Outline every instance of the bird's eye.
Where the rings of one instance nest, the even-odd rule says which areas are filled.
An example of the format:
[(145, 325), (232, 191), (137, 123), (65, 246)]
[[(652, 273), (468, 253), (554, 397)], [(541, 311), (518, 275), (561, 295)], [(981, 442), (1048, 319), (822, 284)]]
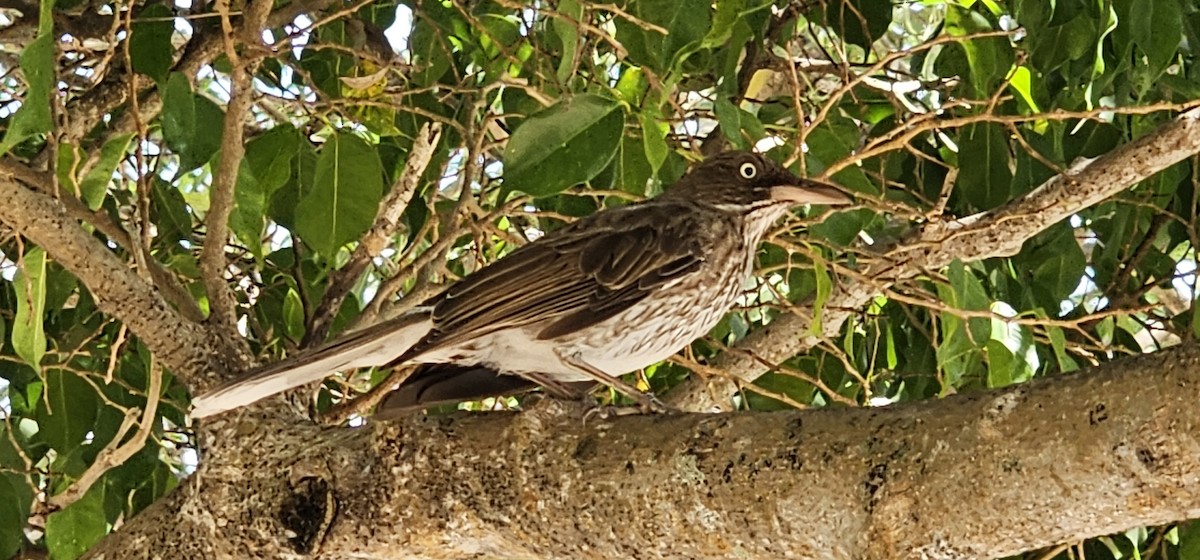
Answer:
[(757, 175), (758, 171), (757, 167), (752, 163), (747, 162), (742, 164), (739, 168), (739, 172), (741, 176), (745, 179), (752, 179)]

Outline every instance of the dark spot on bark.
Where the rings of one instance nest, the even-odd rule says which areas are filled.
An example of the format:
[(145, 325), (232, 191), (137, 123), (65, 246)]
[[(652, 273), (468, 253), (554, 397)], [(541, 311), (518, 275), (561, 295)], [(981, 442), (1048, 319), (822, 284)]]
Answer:
[(585, 462), (590, 460), (596, 456), (598, 452), (599, 446), (597, 439), (593, 436), (587, 436), (579, 441), (573, 454), (574, 459), (579, 462)]
[(792, 440), (800, 440), (803, 429), (803, 420), (802, 416), (797, 416), (788, 423), (786, 429), (787, 437)]
[(628, 475), (633, 475), (635, 471), (635, 466), (633, 462), (631, 461), (627, 461), (625, 465), (625, 470)]
[(793, 448), (782, 453), (780, 457), (787, 460), (789, 468), (793, 470), (799, 470), (803, 468), (803, 461), (800, 457), (800, 455), (797, 450)]
[(1102, 402), (1091, 409), (1088, 414), (1088, 420), (1090, 425), (1095, 426), (1102, 422), (1106, 421), (1108, 418), (1106, 407)]
[(337, 510), (337, 501), (329, 484), (326, 480), (314, 477), (306, 477), (293, 486), (291, 495), (284, 499), (279, 514), (281, 524), (295, 536), (289, 535), (288, 541), (296, 552), (302, 554), (309, 554), (318, 550), (334, 521)]
[(847, 444), (840, 442), (835, 442), (828, 447), (822, 454), (822, 461), (827, 464), (832, 461), (836, 457), (841, 456), (847, 450)]
[(718, 448), (722, 437), (721, 433), (728, 429), (729, 425), (728, 420), (703, 421), (697, 424), (695, 433), (692, 437), (687, 450), (687, 453), (698, 457), (709, 454)]
[(876, 502), (876, 495), (886, 482), (888, 466), (884, 463), (880, 463), (872, 466), (868, 472), (864, 482), (864, 488), (869, 498), (868, 505), (868, 511), (872, 510)]
[(732, 475), (734, 467), (734, 464), (731, 460), (725, 467), (722, 473), (722, 481), (727, 484), (732, 484)]
[(1137, 458), (1144, 466), (1151, 470), (1156, 470), (1160, 465), (1158, 464), (1162, 461), (1163, 457), (1156, 455), (1152, 449), (1143, 447), (1139, 447), (1136, 451)]

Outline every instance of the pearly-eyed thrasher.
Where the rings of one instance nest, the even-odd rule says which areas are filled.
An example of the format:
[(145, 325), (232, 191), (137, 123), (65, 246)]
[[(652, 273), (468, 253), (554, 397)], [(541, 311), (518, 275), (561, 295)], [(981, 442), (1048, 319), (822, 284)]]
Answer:
[(450, 371), (476, 371), (495, 379), (494, 372), (528, 378), (551, 389), (579, 381), (596, 381), (613, 386), (646, 405), (652, 401), (615, 377), (662, 361), (708, 331), (728, 312), (751, 274), (758, 245), (769, 228), (795, 204), (842, 205), (851, 201), (834, 187), (794, 175), (765, 156), (747, 152), (725, 152), (699, 164), (659, 197), (637, 204), (603, 210), (535, 240), (457, 282), (411, 311), (257, 370), (195, 399), (193, 417), (211, 416), (320, 379), (338, 370), (377, 366), (394, 367), (445, 363)]

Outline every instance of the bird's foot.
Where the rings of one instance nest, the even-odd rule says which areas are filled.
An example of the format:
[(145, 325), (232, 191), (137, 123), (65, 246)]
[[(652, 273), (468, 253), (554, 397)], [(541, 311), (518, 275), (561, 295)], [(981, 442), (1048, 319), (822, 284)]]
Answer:
[(595, 405), (584, 414), (583, 421), (585, 425), (591, 419), (605, 420), (627, 416), (640, 415), (670, 414), (678, 410), (668, 406), (651, 394), (638, 393), (641, 398), (632, 397), (638, 402), (632, 406), (606, 405)]

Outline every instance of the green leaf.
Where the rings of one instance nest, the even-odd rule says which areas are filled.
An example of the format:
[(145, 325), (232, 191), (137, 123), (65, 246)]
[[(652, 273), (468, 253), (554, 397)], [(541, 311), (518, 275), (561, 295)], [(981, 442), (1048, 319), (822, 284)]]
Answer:
[[(0, 472), (0, 557), (5, 558), (13, 557), (20, 549), (25, 541), (23, 528), (27, 525), (34, 493), (24, 477), (12, 472)], [(9, 437), (4, 426), (0, 426), (0, 437), (5, 438)]]
[(866, 47), (884, 35), (892, 19), (893, 1), (883, 1), (851, 2), (847, 0), (830, 0), (821, 4), (824, 8), (823, 13), (817, 13), (818, 19), (823, 19), (824, 23), (848, 42)]
[(1034, 97), (1033, 90), (1033, 78), (1032, 74), (1027, 66), (1021, 66), (1014, 69), (1009, 78), (1009, 85), (1013, 90), (1017, 92), (1026, 105), (1030, 112), (1035, 113), (1042, 112)]
[[(1193, 334), (1196, 340), (1200, 342), (1200, 293), (1196, 293), (1196, 297), (1192, 302), (1192, 315), (1191, 322)], [(4, 326), (0, 323), (0, 329)], [(0, 330), (0, 336), (2, 334), (2, 330)]]
[(712, 26), (701, 42), (701, 48), (712, 48), (722, 46), (731, 38), (733, 29), (746, 5), (747, 0), (717, 0), (715, 14)]
[(742, 109), (722, 96), (714, 101), (714, 112), (717, 117), (722, 133), (730, 142), (733, 146), (739, 149), (749, 149), (759, 140), (767, 136), (766, 129), (756, 115)]
[(630, 67), (622, 73), (616, 85), (615, 90), (619, 98), (632, 106), (640, 106), (644, 96), (648, 88), (648, 83), (643, 69), (639, 67)]
[(722, 133), (732, 146), (739, 149), (747, 149), (747, 142), (741, 133), (742, 126), (741, 119), (741, 113), (735, 105), (723, 96), (714, 100), (713, 109)]
[(166, 79), (173, 62), (174, 49), (171, 40), (174, 29), (173, 14), (170, 8), (162, 4), (153, 4), (146, 7), (132, 24), (132, 31), (129, 38), (129, 53), (133, 70), (145, 74), (160, 82)]
[(1010, 155), (1006, 136), (999, 126), (987, 123), (979, 123), (968, 126), (962, 131), (959, 142), (960, 173), (958, 179), (958, 189), (974, 209), (985, 210), (1001, 205), (1009, 199), (1013, 176), (1009, 166)]
[[(823, 170), (831, 164), (851, 154), (860, 147), (862, 134), (857, 123), (844, 116), (831, 114), (822, 122), (810, 130), (805, 140), (808, 150), (806, 157), (809, 175), (813, 175)], [(848, 166), (833, 175), (834, 182), (857, 192), (872, 194), (878, 193), (878, 188), (872, 178), (868, 177), (860, 166)], [(744, 128), (745, 116), (738, 118)]]
[(538, 196), (555, 194), (573, 185), (589, 181), (607, 166), (620, 144), (624, 122), (624, 115), (618, 104), (608, 99), (593, 95), (582, 95), (559, 103), (527, 118), (514, 132), (508, 141), (503, 155), (505, 189), (510, 192), (514, 190)]
[(305, 333), (305, 319), (303, 309), (303, 304), (298, 292), (294, 288), (289, 288), (284, 300), (282, 308), (284, 330), (288, 337), (294, 340), (300, 340)]
[[(53, 36), (48, 34), (40, 35), (28, 44), (21, 55), (21, 67), (27, 85), (25, 94), (20, 107), (12, 118), (0, 147), (0, 154), (6, 153), (18, 144), (33, 136), (50, 132), (53, 127), (51, 104), (56, 76), (56, 66), (55, 62), (56, 48)], [(43, 21), (48, 16), (43, 15)]]
[(190, 238), (192, 229), (192, 214), (188, 211), (186, 202), (182, 194), (176, 186), (168, 183), (159, 177), (154, 177), (151, 201), (151, 217), (157, 228), (159, 238), (168, 240), (172, 243)]
[[(1051, 326), (1046, 329), (1051, 342), (1051, 347), (1059, 364), (1060, 370), (1065, 373), (1075, 371), (1079, 369), (1079, 364), (1066, 352), (1066, 341), (1065, 334), (1061, 327)], [(1038, 316), (1044, 318), (1044, 313), (1039, 312)]]
[(182, 170), (189, 171), (207, 163), (220, 147), (224, 114), (220, 107), (205, 97), (194, 94), (186, 77), (179, 73), (172, 73), (168, 79), (163, 95), (162, 124), (163, 138), (167, 145), (180, 156)]
[(114, 173), (128, 149), (134, 134), (128, 133), (115, 136), (104, 144), (94, 165), (85, 175), (79, 183), (79, 191), (84, 201), (91, 210), (96, 210), (100, 208), (106, 195), (108, 186), (112, 182)]
[(1200, 521), (1191, 521), (1179, 527), (1179, 533), (1178, 531), (1179, 546), (1177, 558), (1181, 560), (1193, 560), (1200, 559)]
[(826, 264), (822, 259), (814, 259), (813, 263), (815, 278), (815, 294), (813, 304), (813, 316), (809, 330), (810, 335), (819, 335), (823, 332), (822, 322), (824, 306), (832, 292), (833, 283)]
[(646, 157), (646, 150), (631, 142), (622, 142), (611, 164), (612, 186), (617, 189), (639, 196), (647, 196), (653, 190), (650, 186), (650, 180), (655, 176)]
[(426, 87), (437, 83), (453, 66), (452, 52), (454, 48), (447, 39), (453, 35), (454, 26), (463, 23), (457, 12), (439, 0), (429, 0), (421, 3), (419, 17), (415, 19), (410, 39), (410, 48), (412, 55), (414, 71), (412, 79), (415, 84)]
[(292, 231), (296, 231), (296, 208), (300, 200), (313, 190), (317, 157), (317, 152), (311, 143), (306, 140), (299, 144), (290, 166), (290, 177), (283, 187), (277, 190), (270, 200), (267, 211), (269, 217), (277, 223)]
[(239, 167), (235, 193), (235, 206), (230, 218), (230, 226), (236, 236), (258, 257), (262, 256), (261, 236), (264, 227), (267, 203), (278, 189), (287, 183), (291, 175), (292, 160), (296, 155), (300, 142), (305, 141), (297, 129), (286, 124), (275, 127), (247, 143), (244, 157)]
[(1018, 361), (1004, 344), (996, 340), (989, 340), (986, 345), (987, 354), (988, 376), (987, 387), (992, 388), (1001, 388), (1013, 384), (1015, 379), (1014, 370), (1018, 365)]
[(579, 39), (579, 28), (574, 22), (579, 22), (583, 20), (584, 12), (582, 4), (577, 0), (559, 0), (556, 11), (561, 16), (551, 18), (551, 24), (562, 45), (562, 52), (556, 74), (558, 81), (565, 83), (569, 80), (573, 73), (577, 56)]
[(332, 262), (339, 248), (358, 237), (370, 227), (383, 192), (382, 168), (377, 151), (369, 144), (350, 133), (338, 132), (326, 141), (317, 158), (312, 190), (302, 197), (296, 207), (297, 222), (295, 231), (305, 242)]
[(663, 73), (677, 67), (686, 56), (700, 47), (702, 41), (709, 32), (711, 25), (711, 2), (707, 0), (639, 0), (630, 4), (632, 13), (640, 20), (659, 26), (666, 31), (646, 29), (623, 18), (616, 19), (617, 40), (627, 48), (630, 58), (638, 64), (649, 66)]
[(24, 255), (20, 268), (14, 278), (14, 285), (16, 289), (17, 307), (13, 325), (12, 342), (15, 352), (27, 363), (35, 369), (39, 369), (47, 344), (44, 328), (44, 322), (46, 290), (46, 252), (40, 248), (33, 248)]
[(1125, 0), (1114, 2), (1114, 9), (1119, 21), (1119, 26), (1146, 55), (1151, 76), (1156, 76), (1162, 72), (1176, 55), (1183, 37), (1183, 24), (1184, 18), (1179, 0), (1155, 0), (1150, 2)]
[(810, 237), (827, 241), (836, 246), (849, 246), (870, 223), (879, 219), (879, 215), (867, 209), (861, 209), (835, 213), (821, 222), (813, 225), (808, 229)]
[(1086, 260), (1084, 253), (1069, 230), (1062, 228), (1067, 231), (1066, 235), (1058, 237), (1051, 247), (1045, 248), (1045, 259), (1033, 270), (1033, 281), (1035, 286), (1048, 292), (1050, 301), (1061, 301), (1066, 299), (1078, 286), (1085, 272)]
[[(973, 311), (989, 311), (991, 301), (978, 277), (960, 261), (956, 260), (948, 268), (948, 275), (954, 294), (953, 305), (961, 309)], [(975, 317), (968, 320), (970, 328), (972, 339), (980, 344), (989, 339), (991, 334), (991, 323), (989, 318)]]
[[(983, 351), (991, 334), (990, 320), (986, 318), (974, 318), (964, 319), (952, 310), (939, 314), (942, 336), (936, 352), (939, 370), (943, 373), (946, 384), (943, 388), (943, 393), (950, 389), (959, 387), (967, 376), (976, 374), (982, 364)], [(939, 283), (937, 290), (941, 301), (951, 308), (973, 311), (985, 311), (989, 309), (990, 302), (979, 280), (957, 259), (948, 268), (949, 286)]]
[(992, 318), (991, 323), (991, 338), (986, 345), (988, 368), (988, 388), (997, 388), (1027, 381), (1033, 376), (1033, 365), (1028, 361), (1031, 352), (1032, 336), (1024, 329), (999, 318)]
[(126, 462), (106, 472), (97, 484), (104, 483), (105, 510), (109, 519), (114, 519), (123, 514), (127, 516), (138, 512), (166, 494), (178, 484), (179, 478), (172, 474), (169, 467), (158, 458), (159, 447), (149, 441), (142, 449)]
[(62, 510), (51, 514), (47, 518), (45, 531), (46, 545), (53, 560), (73, 560), (79, 557), (103, 537), (107, 530), (107, 522), (103, 506), (104, 486), (97, 483), (80, 499)]
[(667, 158), (670, 150), (666, 141), (666, 136), (670, 127), (649, 112), (643, 112), (639, 117), (643, 138), (643, 143), (647, 161), (650, 163), (652, 174), (656, 174)]
[(55, 172), (61, 188), (73, 193), (78, 197), (82, 196), (79, 187), (77, 177), (83, 162), (83, 154), (81, 149), (75, 144), (63, 142), (59, 145), (55, 167)]
[(39, 399), (36, 410), (39, 429), (37, 437), (50, 445), (62, 455), (66, 455), (84, 443), (85, 438), (92, 429), (99, 407), (99, 398), (94, 388), (75, 373), (58, 368), (48, 368), (45, 373), (45, 398)]
[[(1015, 58), (1012, 48), (1007, 39), (1003, 37), (985, 37), (968, 40), (957, 45), (965, 52), (969, 68), (969, 78), (977, 96), (986, 97), (990, 96), (1009, 72)], [(993, 27), (986, 17), (976, 11), (953, 4), (948, 4), (946, 12), (946, 33), (955, 36), (965, 36), (973, 33), (993, 31)]]

